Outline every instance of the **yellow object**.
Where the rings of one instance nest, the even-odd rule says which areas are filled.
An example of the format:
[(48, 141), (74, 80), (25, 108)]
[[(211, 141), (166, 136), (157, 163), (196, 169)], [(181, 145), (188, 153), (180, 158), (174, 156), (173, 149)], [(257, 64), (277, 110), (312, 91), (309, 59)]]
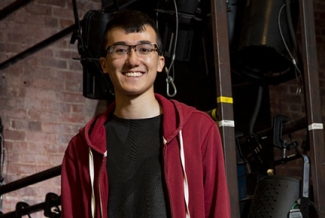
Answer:
[(233, 98), (231, 97), (219, 96), (221, 97), (217, 97), (217, 103), (226, 103), (233, 104)]

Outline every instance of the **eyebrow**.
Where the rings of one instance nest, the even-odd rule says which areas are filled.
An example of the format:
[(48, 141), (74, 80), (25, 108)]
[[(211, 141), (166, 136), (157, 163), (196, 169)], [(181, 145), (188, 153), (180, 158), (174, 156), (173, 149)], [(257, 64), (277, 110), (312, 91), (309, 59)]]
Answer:
[[(140, 40), (142, 41), (138, 41), (136, 44), (136, 45), (139, 44), (149, 44), (153, 43), (147, 40)], [(114, 43), (111, 45), (128, 45), (125, 41), (121, 41), (119, 42)]]

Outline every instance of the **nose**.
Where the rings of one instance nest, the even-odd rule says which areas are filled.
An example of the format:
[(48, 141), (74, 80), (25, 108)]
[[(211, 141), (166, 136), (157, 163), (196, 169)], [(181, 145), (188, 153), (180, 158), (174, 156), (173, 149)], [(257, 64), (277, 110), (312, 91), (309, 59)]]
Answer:
[(134, 65), (139, 65), (140, 61), (140, 60), (137, 54), (136, 53), (134, 46), (132, 49), (131, 47), (127, 55), (127, 60), (126, 60), (128, 64), (133, 66)]

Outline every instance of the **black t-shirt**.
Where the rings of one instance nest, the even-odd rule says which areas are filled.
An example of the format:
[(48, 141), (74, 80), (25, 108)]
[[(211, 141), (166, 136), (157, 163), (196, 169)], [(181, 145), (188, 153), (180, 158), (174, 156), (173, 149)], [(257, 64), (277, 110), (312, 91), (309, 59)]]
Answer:
[(107, 139), (107, 166), (109, 181), (109, 194), (108, 213), (109, 218), (167, 218), (168, 217), (165, 189), (165, 184), (162, 172), (162, 136), (161, 123), (162, 115), (156, 117), (145, 119), (123, 119), (113, 116), (109, 121), (105, 123)]

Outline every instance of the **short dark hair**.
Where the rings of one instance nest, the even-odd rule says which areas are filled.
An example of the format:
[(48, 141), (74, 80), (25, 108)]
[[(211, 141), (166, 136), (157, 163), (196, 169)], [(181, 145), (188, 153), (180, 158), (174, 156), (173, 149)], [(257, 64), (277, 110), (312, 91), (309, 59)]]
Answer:
[(153, 28), (156, 34), (156, 37), (158, 49), (158, 55), (162, 55), (161, 51), (162, 47), (161, 37), (158, 29), (155, 24), (154, 20), (151, 18), (146, 14), (142, 12), (134, 10), (122, 10), (117, 12), (116, 12), (106, 25), (106, 27), (103, 38), (101, 56), (106, 56), (105, 52), (107, 41), (107, 33), (114, 28), (120, 28), (124, 29), (127, 33), (132, 33), (141, 32), (145, 30), (145, 25), (147, 25)]

